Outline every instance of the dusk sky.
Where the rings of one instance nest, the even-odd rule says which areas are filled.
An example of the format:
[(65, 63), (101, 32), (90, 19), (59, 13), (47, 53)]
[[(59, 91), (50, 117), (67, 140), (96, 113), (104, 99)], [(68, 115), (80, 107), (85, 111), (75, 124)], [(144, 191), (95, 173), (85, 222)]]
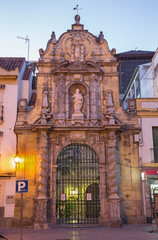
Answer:
[(24, 40), (17, 39), (17, 35), (25, 38), (28, 34), (30, 41), (30, 60), (38, 61), (39, 55), (38, 51), (41, 47), (45, 50), (47, 43), (51, 36), (52, 31), (55, 31), (57, 40), (60, 36), (60, 35), (68, 30), (74, 22), (74, 17), (76, 13), (73, 9), (77, 4), (83, 9), (78, 12), (81, 17), (81, 24), (84, 24), (84, 28), (96, 36), (98, 36), (99, 32), (103, 30), (104, 38), (108, 41), (109, 49), (116, 48), (117, 53), (133, 50), (142, 50), (155, 51), (158, 46), (158, 32), (157, 28), (158, 20), (158, 0), (77, 0), (25, 0), (0, 0), (0, 57), (23, 57), (27, 58), (27, 45)]

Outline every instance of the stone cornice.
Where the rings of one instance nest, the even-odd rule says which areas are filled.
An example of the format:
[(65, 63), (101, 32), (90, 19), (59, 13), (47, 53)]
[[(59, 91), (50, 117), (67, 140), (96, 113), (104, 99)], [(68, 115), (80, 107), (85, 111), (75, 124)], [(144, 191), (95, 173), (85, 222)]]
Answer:
[[(96, 74), (100, 74), (100, 71), (96, 71), (96, 72), (91, 71), (87, 72), (88, 71), (81, 71), (83, 72), (79, 71), (72, 71), (74, 72), (70, 71), (72, 72), (68, 71), (64, 71), (66, 72), (59, 71), (59, 72), (54, 73), (57, 74), (55, 75), (64, 73), (67, 74), (72, 75), (77, 73), (78, 74), (82, 74), (86, 75), (94, 73)], [(51, 77), (54, 75), (51, 73), (38, 73), (38, 76), (41, 77)], [(110, 77), (115, 76), (119, 76), (119, 73), (110, 73), (110, 72), (103, 73), (104, 76), (107, 77), (105, 76)]]
[(40, 131), (45, 130), (49, 130), (53, 127), (52, 124), (44, 124), (46, 125), (40, 124), (36, 124), (38, 125), (34, 125), (32, 128), (33, 131), (35, 131), (42, 130)]
[(138, 117), (151, 118), (158, 118), (158, 111), (157, 110), (153, 111), (147, 111), (149, 110), (145, 111), (146, 110), (142, 111), (137, 111), (137, 115)]
[(17, 75), (0, 75), (0, 80), (15, 80), (19, 77)]

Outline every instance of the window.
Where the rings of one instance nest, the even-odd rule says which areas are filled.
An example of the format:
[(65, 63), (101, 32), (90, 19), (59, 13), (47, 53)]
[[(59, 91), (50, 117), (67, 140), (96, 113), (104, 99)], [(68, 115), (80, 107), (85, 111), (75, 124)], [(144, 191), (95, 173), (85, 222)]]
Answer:
[(0, 185), (0, 203), (2, 199), (2, 185)]
[(158, 127), (153, 127), (153, 140), (154, 154), (154, 162), (157, 163), (158, 161)]
[(3, 105), (0, 104), (0, 121), (3, 121)]

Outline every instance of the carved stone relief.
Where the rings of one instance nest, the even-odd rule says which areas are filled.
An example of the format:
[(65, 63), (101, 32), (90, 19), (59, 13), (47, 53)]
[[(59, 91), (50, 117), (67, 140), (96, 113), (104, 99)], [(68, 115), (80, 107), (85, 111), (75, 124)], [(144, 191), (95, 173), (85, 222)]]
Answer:
[[(67, 36), (68, 37), (63, 37), (61, 47), (65, 53), (69, 55), (71, 59), (72, 62), (77, 61), (81, 62), (85, 61), (86, 55), (91, 51), (92, 45), (92, 38), (89, 34), (77, 31), (76, 31)], [(71, 47), (71, 48), (69, 47), (70, 45)]]
[(92, 145), (99, 141), (99, 134), (97, 133), (93, 133), (89, 134), (89, 141), (91, 145)]
[(59, 134), (58, 137), (58, 141), (61, 145), (65, 145), (66, 143), (66, 139), (67, 141), (66, 135), (63, 134)]
[(37, 230), (38, 229), (40, 229), (40, 225), (38, 224), (42, 224), (46, 223), (48, 219), (47, 218), (47, 212), (48, 200), (40, 199), (34, 199), (34, 203), (35, 219), (35, 224), (34, 228)]
[(83, 44), (72, 44), (71, 49), (71, 61), (79, 61), (83, 62), (84, 60), (84, 50), (85, 48)]
[(120, 199), (118, 198), (114, 198), (116, 199), (109, 199), (109, 203), (110, 209), (109, 214), (110, 212), (111, 225), (114, 226), (121, 226), (122, 222), (121, 224), (120, 211)]
[(27, 111), (27, 99), (20, 99), (18, 105), (18, 110), (19, 112), (23, 112)]
[(83, 131), (71, 131), (70, 136), (70, 141), (73, 142), (73, 141), (78, 142), (76, 141), (81, 142), (86, 141), (86, 133)]
[(136, 111), (136, 99), (127, 99), (127, 103), (128, 107), (127, 106), (129, 113), (135, 113)]

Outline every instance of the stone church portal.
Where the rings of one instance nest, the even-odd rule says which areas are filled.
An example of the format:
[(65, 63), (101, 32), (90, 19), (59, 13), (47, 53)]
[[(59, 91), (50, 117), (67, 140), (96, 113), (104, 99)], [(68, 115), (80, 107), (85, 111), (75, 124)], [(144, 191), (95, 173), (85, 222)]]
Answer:
[(100, 210), (99, 182), (100, 177), (99, 176), (98, 159), (96, 153), (88, 145), (81, 143), (74, 143), (65, 147), (60, 153), (57, 159), (56, 187), (56, 215), (58, 223), (98, 223)]
[[(119, 226), (123, 223), (140, 223), (144, 221), (142, 210), (142, 206), (138, 152), (138, 144), (134, 135), (138, 135), (140, 131), (133, 101), (129, 113), (125, 112), (120, 105), (119, 100), (118, 77), (118, 63), (115, 57), (116, 49), (110, 50), (102, 32), (97, 37), (87, 31), (80, 22), (80, 17), (76, 16), (71, 29), (64, 33), (57, 40), (53, 31), (45, 50), (39, 49), (40, 58), (36, 64), (38, 69), (36, 98), (33, 106), (29, 111), (27, 100), (20, 99), (18, 106), (18, 116), (15, 128), (17, 136), (17, 151), (19, 156), (25, 160), (17, 168), (17, 179), (29, 179), (29, 193), (24, 196), (24, 223), (33, 224), (36, 229), (43, 228), (56, 224), (98, 223), (113, 226)], [(19, 213), (19, 196), (16, 197), (14, 222), (18, 223), (20, 218)]]

